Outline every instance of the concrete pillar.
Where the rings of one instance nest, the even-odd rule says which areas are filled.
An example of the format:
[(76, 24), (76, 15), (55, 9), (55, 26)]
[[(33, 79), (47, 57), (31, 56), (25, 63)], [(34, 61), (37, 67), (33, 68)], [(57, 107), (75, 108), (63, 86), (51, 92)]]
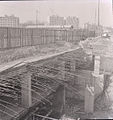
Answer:
[(94, 87), (90, 87), (87, 85), (85, 89), (85, 101), (84, 108), (86, 113), (93, 113), (94, 111)]
[(94, 63), (94, 74), (99, 74), (100, 70), (100, 56), (95, 56)]
[(95, 61), (95, 55), (92, 55), (92, 71), (94, 71), (94, 67)]
[(86, 86), (85, 91), (85, 103), (84, 108), (86, 113), (93, 113), (94, 109), (94, 104), (95, 90), (94, 92), (95, 86), (95, 80), (97, 79), (96, 75), (99, 75), (100, 71), (100, 56), (95, 56), (97, 55), (94, 56), (93, 54), (94, 68), (94, 72), (91, 76), (91, 80), (89, 85)]
[(64, 81), (66, 77), (65, 65), (65, 61), (62, 61), (61, 70), (62, 73), (62, 77), (61, 77)]
[(94, 86), (95, 96), (95, 98), (100, 94), (102, 93), (103, 89), (104, 78), (104, 74), (99, 74), (99, 75), (92, 73), (92, 80), (91, 78), (92, 82), (92, 86)]
[(32, 101), (31, 90), (31, 74), (28, 70), (26, 73), (25, 72), (22, 78), (22, 83), (21, 88), (22, 86), (21, 90), (22, 96), (22, 105), (25, 107), (30, 107), (32, 105)]
[(104, 92), (107, 88), (108, 89), (110, 82), (110, 74), (104, 74), (104, 83), (103, 90)]
[[(71, 71), (75, 73), (76, 69), (76, 63), (75, 59), (72, 59), (70, 63), (71, 65)], [(78, 77), (77, 76), (73, 76), (73, 79), (71, 79), (71, 83), (73, 86), (77, 84), (78, 82)], [(69, 77), (69, 79), (70, 79), (70, 78)]]
[(94, 100), (97, 96), (101, 94), (103, 90), (103, 86), (104, 76), (105, 75), (101, 74), (100, 75), (92, 73), (91, 78), (90, 84), (86, 86), (85, 91), (85, 106), (84, 104), (85, 112), (88, 113), (93, 113), (94, 109)]
[(76, 67), (76, 61), (73, 59), (72, 58), (71, 65), (71, 70), (74, 71), (75, 71)]
[(103, 99), (102, 98), (101, 103), (104, 103), (101, 105), (103, 105), (107, 108), (111, 108), (113, 101), (113, 90), (112, 85), (113, 87), (113, 74), (109, 74), (108, 73), (104, 74), (104, 80), (103, 93), (103, 97), (102, 95)]

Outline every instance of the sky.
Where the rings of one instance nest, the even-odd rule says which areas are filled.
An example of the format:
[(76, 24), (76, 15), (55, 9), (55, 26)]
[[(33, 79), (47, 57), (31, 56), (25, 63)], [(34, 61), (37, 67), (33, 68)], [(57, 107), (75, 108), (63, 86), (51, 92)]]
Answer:
[[(20, 18), (20, 22), (24, 22), (32, 20), (35, 21), (36, 19), (36, 9), (38, 12), (38, 20), (41, 21), (47, 21), (49, 17), (47, 16), (53, 15), (57, 15), (65, 17), (70, 16), (75, 16), (79, 18), (80, 22), (80, 26), (84, 26), (82, 25), (87, 22), (92, 23), (97, 23), (97, 16), (98, 0), (46, 0), (38, 1), (35, 0), (31, 1), (0, 1), (0, 16), (4, 16), (5, 14), (10, 15), (14, 14), (16, 16)], [(113, 27), (113, 23), (112, 6), (112, 0), (100, 0), (100, 21), (101, 25), (112, 27)]]

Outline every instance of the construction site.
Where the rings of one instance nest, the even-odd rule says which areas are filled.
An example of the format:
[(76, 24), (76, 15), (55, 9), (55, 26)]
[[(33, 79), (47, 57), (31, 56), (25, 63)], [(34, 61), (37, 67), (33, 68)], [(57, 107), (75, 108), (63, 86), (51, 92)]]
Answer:
[[(103, 36), (92, 38), (94, 39), (88, 39), (84, 41), (81, 41), (76, 44), (70, 42), (62, 41), (49, 46), (45, 46), (40, 48), (35, 46), (35, 54), (36, 50), (40, 50), (37, 55), (31, 56), (26, 56), (25, 58), (21, 58), (16, 60), (11, 59), (11, 61), (5, 61), (5, 57), (1, 62), (0, 69), (0, 120), (43, 120), (48, 119), (52, 120), (65, 119), (76, 119), (81, 118), (79, 119), (109, 118), (113, 118), (113, 111), (112, 104), (113, 100), (112, 93), (112, 82), (113, 62), (112, 49), (113, 51), (112, 34), (110, 38), (101, 37)], [(25, 47), (23, 48), (18, 48), (15, 50), (21, 51), (25, 49), (31, 48), (29, 47)], [(5, 52), (9, 52), (12, 50), (6, 50), (1, 52), (1, 56)], [(34, 47), (32, 46), (32, 51), (34, 54)]]
[[(13, 5), (12, 9), (17, 5), (14, 11), (18, 13), (24, 19), (30, 18), (34, 19), (33, 14), (34, 8), (40, 8), (41, 4), (44, 12), (42, 12), (41, 17), (47, 12), (46, 9), (49, 11), (48, 16), (55, 12), (53, 8), (57, 6), (61, 13), (64, 9), (63, 15), (65, 12), (64, 17), (56, 16), (50, 16), (52, 24), (48, 25), (38, 25), (39, 19), (39, 13), (37, 9), (36, 12), (36, 23), (32, 24), (34, 26), (29, 25), (26, 27), (20, 26), (23, 24), (19, 24), (19, 17), (9, 16), (0, 17), (2, 22), (0, 28), (0, 120), (69, 120), (92, 119), (113, 119), (113, 53), (113, 29), (100, 25), (100, 5), (102, 10), (102, 3), (98, 0), (95, 2), (95, 6), (90, 7), (88, 1), (83, 2), (77, 2), (57, 3), (53, 5), (52, 2), (47, 5), (47, 3), (42, 4), (41, 2), (32, 3), (27, 1), (29, 3), (20, 3), (20, 7), (16, 4), (3, 3), (8, 9), (8, 6)], [(75, 12), (79, 11), (78, 15), (81, 14), (83, 18), (83, 23), (85, 23), (85, 19), (90, 22), (84, 25), (89, 25), (85, 28), (79, 27), (79, 21), (78, 17), (70, 17), (70, 14)], [(12, 17), (14, 20), (13, 22), (9, 22)], [(91, 2), (90, 5), (94, 5), (94, 2), (89, 1)], [(105, 29), (108, 29), (108, 32), (104, 32)], [(9, 12), (7, 8), (5, 13)], [(96, 15), (92, 17), (91, 13)], [(67, 11), (65, 14), (66, 9), (72, 12)], [(27, 11), (29, 14), (23, 12)], [(71, 25), (72, 26), (66, 26), (64, 25)], [(98, 18), (96, 16), (98, 12)], [(16, 19), (17, 21), (17, 27), (16, 24)], [(92, 21), (89, 19), (94, 19)], [(88, 24), (91, 22), (93, 24)], [(55, 22), (56, 26), (53, 24)], [(62, 20), (65, 19), (65, 22)], [(27, 7), (30, 9), (26, 9)], [(88, 16), (90, 13), (90, 17)]]

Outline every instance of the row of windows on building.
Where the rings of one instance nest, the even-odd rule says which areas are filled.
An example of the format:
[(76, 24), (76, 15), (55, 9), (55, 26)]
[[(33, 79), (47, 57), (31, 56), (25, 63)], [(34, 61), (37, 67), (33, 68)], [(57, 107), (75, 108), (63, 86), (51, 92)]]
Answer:
[[(68, 26), (72, 25), (74, 28), (79, 28), (79, 19), (77, 17), (73, 16), (69, 16), (66, 18), (56, 15), (53, 15), (49, 17), (49, 25), (52, 26), (63, 26), (67, 25)], [(36, 25), (36, 23), (31, 23), (33, 22), (27, 23), (26, 21), (26, 24), (20, 24), (19, 19), (19, 17), (15, 17), (14, 15), (9, 16), (5, 15), (6, 16), (0, 17), (0, 27), (25, 27), (31, 25), (37, 26)], [(93, 30), (97, 29), (97, 26), (96, 26), (92, 24), (86, 23), (85, 25), (84, 23), (84, 28), (86, 29)], [(44, 26), (44, 25), (45, 24), (41, 25)]]
[(75, 28), (78, 28), (79, 26), (79, 19), (77, 17), (73, 16), (69, 16), (66, 18), (55, 15), (53, 15), (49, 17), (49, 24), (52, 25), (61, 25), (62, 26), (67, 25), (71, 25)]
[(20, 25), (19, 21), (19, 17), (15, 17), (14, 15), (9, 16), (5, 15), (4, 17), (0, 17), (0, 26), (3, 27), (19, 27), (19, 23)]
[[(61, 16), (52, 15), (54, 16), (50, 16), (49, 26), (50, 25), (54, 25), (52, 26), (57, 25), (55, 26), (59, 25), (57, 26), (61, 25), (59, 26), (67, 25), (71, 25), (76, 28), (78, 28), (79, 24), (79, 19), (76, 17), (70, 17), (70, 16), (65, 19), (63, 18), (65, 17), (59, 17)], [(14, 15), (10, 16), (4, 15), (6, 16), (0, 17), (0, 26), (5, 27), (18, 27), (22, 26), (24, 24), (21, 25), (19, 22), (19, 17), (15, 17)], [(33, 23), (34, 25), (36, 24), (34, 23)]]

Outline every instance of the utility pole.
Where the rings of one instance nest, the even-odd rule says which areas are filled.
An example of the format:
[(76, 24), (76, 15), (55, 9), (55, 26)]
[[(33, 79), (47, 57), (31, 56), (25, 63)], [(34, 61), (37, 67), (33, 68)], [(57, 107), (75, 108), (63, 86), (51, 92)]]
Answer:
[(95, 8), (95, 12), (94, 21), (94, 26), (95, 24), (94, 29), (94, 35), (96, 38), (96, 29), (97, 21), (96, 20), (97, 16), (96, 18), (97, 14), (97, 8)]
[(100, 0), (98, 0), (98, 26), (100, 26)]
[(36, 10), (36, 27), (38, 24), (38, 10)]
[(97, 23), (97, 6), (95, 9), (94, 21), (95, 26)]

